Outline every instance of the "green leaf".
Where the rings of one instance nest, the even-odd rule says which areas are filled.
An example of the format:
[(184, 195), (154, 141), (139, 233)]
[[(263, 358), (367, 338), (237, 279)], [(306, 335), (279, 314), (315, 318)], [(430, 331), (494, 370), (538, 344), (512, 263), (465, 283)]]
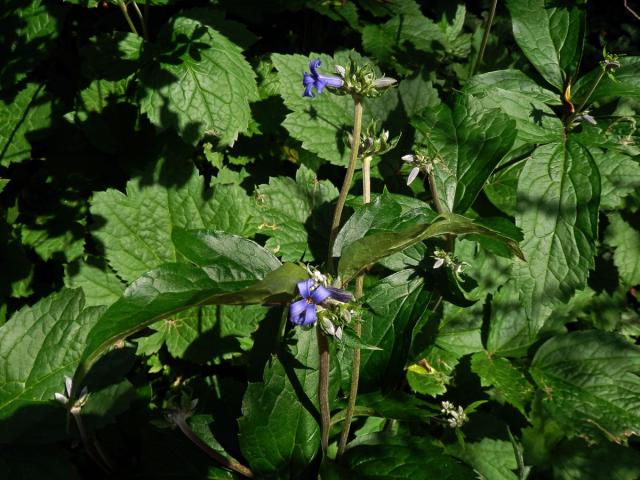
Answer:
[(618, 443), (625, 437), (640, 431), (640, 379), (637, 374), (640, 370), (640, 348), (630, 343), (620, 336), (599, 331), (583, 331), (557, 336), (547, 341), (535, 354), (530, 370), (532, 377), (544, 393), (543, 404), (557, 422), (571, 435), (586, 435), (591, 438), (603, 436)]
[(564, 90), (566, 79), (575, 77), (581, 59), (586, 23), (586, 19), (584, 2), (580, 1), (568, 3), (555, 3), (551, 6), (544, 0), (507, 0), (507, 6), (511, 14), (513, 31), (515, 39), (525, 55), (543, 77), (560, 92)]
[(605, 234), (605, 242), (609, 245), (615, 248), (613, 260), (618, 270), (621, 280), (629, 287), (640, 284), (640, 233), (630, 225), (618, 214), (613, 214), (608, 217), (610, 223)]
[[(243, 400), (242, 411), (243, 415), (238, 421), (240, 429), (239, 439), (241, 451), (248, 461), (253, 472), (261, 478), (296, 478), (311, 462), (318, 452), (320, 445), (320, 431), (318, 423), (318, 378), (319, 358), (316, 334), (316, 329), (295, 329), (290, 350), (277, 357), (273, 357), (265, 369), (262, 382), (249, 384)], [(330, 399), (336, 396), (338, 372), (336, 362), (331, 362), (330, 379)]]
[(522, 414), (526, 416), (526, 407), (533, 394), (533, 387), (527, 380), (523, 372), (508, 360), (504, 358), (493, 357), (487, 352), (477, 352), (471, 358), (471, 368), (480, 378), (482, 387), (493, 387), (495, 388), (498, 399), (504, 399), (518, 409)]
[[(338, 196), (338, 191), (329, 180), (319, 181), (314, 172), (303, 165), (297, 171), (295, 181), (288, 177), (271, 177), (268, 184), (260, 185), (256, 191), (258, 229), (260, 233), (269, 237), (266, 247), (286, 261), (313, 260), (316, 249), (326, 248), (323, 241), (329, 228), (331, 212), (328, 204)], [(326, 255), (323, 250), (320, 255)]]
[(568, 300), (576, 290), (584, 288), (589, 270), (594, 267), (595, 244), (597, 230), (600, 181), (597, 169), (588, 151), (578, 144), (569, 141), (565, 143), (544, 145), (536, 149), (523, 168), (518, 185), (518, 201), (519, 213), (515, 220), (525, 236), (521, 245), (527, 262), (514, 265), (514, 272), (520, 292), (520, 300), (531, 323), (529, 330), (533, 334), (539, 330), (550, 308), (555, 302)]
[(221, 145), (232, 145), (240, 133), (247, 130), (251, 116), (249, 102), (259, 100), (254, 72), (242, 54), (240, 48), (208, 25), (206, 15), (202, 17), (202, 10), (184, 12), (175, 18), (160, 32), (158, 42), (162, 51), (158, 62), (154, 62), (141, 76), (144, 92), (141, 108), (155, 125), (161, 128), (173, 127), (187, 143), (195, 144), (206, 136), (215, 136)]
[(478, 302), (469, 307), (460, 307), (446, 302), (443, 309), (443, 316), (440, 324), (435, 342), (437, 346), (447, 351), (454, 353), (459, 356), (477, 352), (483, 349), (481, 337), (481, 330), (483, 319), (483, 306), (482, 302)]
[[(183, 165), (168, 167), (167, 178), (150, 185), (142, 185), (133, 179), (127, 183), (126, 194), (112, 189), (94, 194), (91, 206), (91, 213), (98, 227), (93, 233), (104, 246), (106, 258), (116, 273), (126, 281), (131, 282), (147, 271), (164, 263), (177, 260), (177, 253), (171, 241), (171, 235), (174, 228), (194, 229), (208, 228), (222, 230), (229, 233), (249, 235), (254, 231), (250, 223), (252, 212), (252, 202), (241, 187), (234, 185), (223, 185), (207, 188), (204, 180), (193, 167)], [(164, 186), (165, 182), (182, 178), (182, 183)]]
[(426, 308), (433, 294), (424, 290), (424, 280), (412, 270), (403, 270), (381, 280), (367, 293), (363, 301), (366, 308), (362, 321), (362, 342), (373, 345), (383, 349), (379, 351), (362, 350), (361, 354), (360, 383), (362, 391), (378, 388), (383, 385), (396, 385), (401, 376), (408, 357), (412, 331), (417, 322), (426, 314), (431, 314)]
[(412, 390), (418, 393), (434, 397), (446, 393), (447, 387), (452, 381), (454, 371), (460, 359), (460, 355), (443, 349), (437, 346), (431, 346), (428, 350), (420, 355), (422, 358), (417, 362), (407, 367), (407, 380)]
[(397, 252), (428, 238), (450, 234), (454, 235), (477, 234), (496, 239), (504, 243), (517, 255), (521, 255), (517, 242), (486, 227), (481, 226), (462, 216), (454, 214), (443, 214), (439, 216), (432, 222), (432, 216), (429, 210), (417, 209), (405, 213), (390, 229), (377, 231), (357, 240), (343, 248), (338, 268), (339, 274), (345, 283), (380, 259)]
[(0, 166), (6, 167), (12, 163), (17, 163), (30, 158), (31, 154), (31, 141), (41, 137), (44, 129), (48, 128), (51, 124), (51, 103), (44, 90), (44, 86), (30, 83), (10, 102), (0, 100), (0, 116), (4, 119), (0, 125)]
[[(589, 103), (599, 101), (606, 98), (623, 97), (640, 97), (640, 57), (629, 56), (629, 57), (622, 56), (618, 60), (620, 63), (620, 68), (616, 69), (611, 78), (607, 75), (604, 76), (594, 91), (589, 97)], [(600, 66), (579, 79), (574, 86), (572, 95), (574, 104), (584, 102), (595, 82), (600, 75), (602, 71)]]
[(516, 135), (515, 122), (497, 109), (488, 110), (472, 97), (464, 96), (459, 98), (453, 110), (443, 104), (435, 109), (426, 111), (419, 121), (414, 122), (416, 127), (429, 147), (429, 154), (433, 154), (433, 173), (440, 201), (444, 209), (451, 212), (464, 213), (471, 205), (498, 163), (511, 147)]
[(613, 210), (621, 207), (623, 199), (631, 193), (640, 189), (640, 165), (637, 160), (621, 152), (610, 150), (603, 154), (600, 149), (594, 148), (588, 148), (591, 153), (600, 173), (602, 183), (601, 192), (601, 209)]
[(411, 118), (421, 113), (427, 108), (435, 108), (440, 102), (438, 92), (433, 86), (432, 81), (425, 79), (427, 73), (423, 71), (420, 75), (409, 79), (405, 79), (400, 82), (398, 88), (401, 101), (408, 118)]
[(85, 298), (85, 302), (87, 306), (99, 306), (103, 305), (107, 306), (119, 299), (126, 286), (115, 274), (112, 269), (101, 260), (90, 257), (85, 260), (80, 260), (76, 262), (68, 264), (65, 269), (65, 285), (70, 288), (82, 288)]
[(519, 177), (524, 166), (524, 162), (520, 161), (501, 170), (492, 176), (485, 185), (484, 191), (491, 202), (498, 208), (514, 218), (517, 213), (517, 188)]
[(550, 105), (560, 105), (562, 102), (560, 95), (549, 90), (539, 85), (520, 70), (508, 69), (506, 70), (499, 70), (474, 76), (465, 84), (465, 92), (474, 95), (482, 94), (497, 89), (526, 95), (530, 99)]
[(473, 477), (473, 473), (470, 469), (451, 457), (443, 453), (442, 449), (434, 445), (428, 437), (393, 437), (375, 434), (370, 434), (359, 438), (356, 445), (348, 449), (343, 458), (345, 465), (349, 467), (358, 478), (363, 480), (384, 479), (429, 478), (441, 480), (466, 480)]
[(488, 438), (483, 438), (481, 441), (473, 443), (465, 443), (464, 447), (458, 444), (447, 446), (446, 451), (449, 454), (462, 460), (469, 465), (484, 478), (490, 480), (519, 480), (514, 471), (517, 467), (516, 460), (512, 446), (510, 442)]
[(601, 478), (620, 480), (635, 480), (640, 477), (640, 454), (633, 448), (609, 443), (603, 444), (591, 445), (575, 440), (563, 445), (555, 451), (553, 466), (553, 478), (560, 480), (580, 480), (590, 478), (594, 479)]
[[(419, 423), (427, 422), (435, 416), (439, 415), (440, 411), (439, 407), (414, 396), (398, 391), (393, 391), (388, 393), (373, 392), (366, 394), (358, 394), (357, 401), (357, 405), (369, 409), (374, 415), (386, 418)], [(338, 413), (332, 420), (332, 422), (344, 417)]]
[[(279, 92), (285, 104), (292, 112), (288, 114), (283, 124), (292, 137), (302, 142), (302, 147), (337, 166), (347, 166), (349, 151), (344, 141), (345, 133), (352, 131), (354, 109), (351, 97), (344, 95), (336, 95), (326, 91), (312, 98), (302, 97), (303, 87), (301, 82), (303, 72), (309, 71), (309, 60), (319, 58), (322, 62), (320, 71), (329, 75), (333, 74), (335, 65), (346, 65), (352, 59), (360, 64), (367, 63), (367, 59), (360, 56), (356, 51), (338, 52), (333, 58), (323, 54), (311, 54), (307, 57), (300, 55), (289, 55), (273, 54), (271, 58), (278, 72)], [(379, 122), (384, 122), (389, 114), (397, 107), (399, 102), (397, 92), (393, 90), (376, 99), (363, 99), (363, 125), (367, 125), (370, 119), (375, 119)]]
[[(537, 322), (530, 321), (521, 302), (519, 289), (514, 279), (510, 279), (506, 284), (501, 287), (493, 297), (491, 304), (491, 310), (486, 349), (492, 354), (508, 356), (525, 356), (529, 348), (535, 340), (541, 325)], [(549, 315), (546, 308), (543, 315)]]
[(71, 376), (79, 360), (89, 332), (105, 309), (97, 307), (84, 308), (84, 297), (81, 290), (63, 290), (44, 298), (32, 306), (24, 307), (12, 316), (8, 322), (0, 328), (0, 360), (5, 367), (0, 372), (0, 443), (6, 443), (18, 437), (56, 410), (54, 400), (54, 392), (64, 392), (65, 376)]

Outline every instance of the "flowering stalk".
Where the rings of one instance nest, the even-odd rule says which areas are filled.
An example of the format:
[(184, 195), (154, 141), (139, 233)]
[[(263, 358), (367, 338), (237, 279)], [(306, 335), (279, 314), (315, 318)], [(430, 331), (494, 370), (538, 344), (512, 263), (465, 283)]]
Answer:
[[(351, 382), (349, 395), (345, 418), (339, 442), (337, 456), (341, 456), (345, 451), (355, 407), (359, 383), (361, 352), (359, 348), (354, 348), (353, 355)], [(366, 155), (363, 159), (363, 204), (368, 204), (371, 200), (370, 166), (372, 158)], [(360, 274), (356, 279), (354, 295), (357, 300), (363, 295), (364, 274)], [(361, 337), (361, 324), (357, 321), (354, 326), (354, 330), (357, 337)]]
[(330, 364), (328, 339), (322, 330), (318, 322), (316, 331), (319, 353), (319, 372), (318, 397), (321, 419), (321, 446), (323, 453), (327, 451), (328, 447), (330, 424), (329, 382), (329, 372)]
[(360, 145), (360, 141), (362, 118), (362, 99), (358, 96), (354, 95), (354, 122), (352, 134), (351, 154), (343, 182), (336, 205), (332, 222), (330, 234), (328, 259), (330, 265), (332, 262), (332, 252), (334, 243), (340, 227), (341, 217), (348, 193), (350, 189), (356, 166)]

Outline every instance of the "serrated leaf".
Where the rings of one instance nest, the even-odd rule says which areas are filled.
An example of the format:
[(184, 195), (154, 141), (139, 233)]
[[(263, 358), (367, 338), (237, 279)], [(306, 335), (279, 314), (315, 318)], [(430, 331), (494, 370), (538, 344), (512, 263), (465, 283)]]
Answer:
[(601, 194), (601, 209), (613, 210), (620, 208), (624, 198), (629, 194), (640, 189), (640, 163), (635, 159), (621, 152), (609, 150), (605, 153), (596, 148), (588, 148), (591, 153), (600, 173), (602, 183)]
[[(199, 228), (219, 229), (229, 233), (249, 235), (254, 232), (250, 222), (252, 214), (251, 200), (238, 185), (219, 185), (211, 189), (207, 188), (204, 179), (190, 166), (175, 167), (167, 174), (168, 178), (147, 186), (133, 180), (127, 183), (126, 194), (112, 189), (94, 194), (91, 206), (91, 212), (98, 227), (92, 233), (103, 243), (107, 260), (120, 277), (129, 282), (134, 280), (147, 271), (160, 265), (177, 259), (177, 253), (171, 241), (171, 235), (174, 228), (194, 229)], [(166, 181), (182, 179), (178, 185), (163, 185)]]
[(42, 131), (51, 125), (51, 103), (42, 85), (30, 83), (10, 102), (0, 101), (0, 116), (4, 119), (0, 125), (0, 165), (5, 167), (13, 163), (18, 163), (31, 157), (31, 146), (30, 141), (42, 135)]
[(610, 223), (605, 234), (605, 242), (609, 245), (615, 248), (613, 260), (618, 270), (621, 279), (628, 287), (640, 284), (640, 232), (624, 221), (620, 215), (613, 214), (608, 217)]
[(536, 149), (525, 165), (519, 178), (518, 189), (518, 203), (519, 213), (516, 217), (517, 226), (522, 229), (524, 239), (521, 245), (527, 263), (514, 265), (514, 273), (520, 293), (520, 300), (531, 323), (529, 330), (533, 334), (539, 330), (554, 302), (568, 300), (576, 290), (585, 287), (588, 271), (594, 266), (595, 242), (597, 235), (598, 211), (600, 192), (600, 181), (597, 169), (589, 153), (581, 146), (570, 141), (565, 143), (544, 145)]
[[(618, 59), (621, 67), (614, 71), (612, 78), (607, 75), (604, 76), (596, 88), (589, 97), (589, 102), (596, 102), (605, 98), (624, 97), (640, 97), (640, 57), (629, 56), (627, 57), (623, 56)], [(600, 75), (602, 71), (601, 66), (597, 68), (580, 78), (576, 83), (573, 89), (573, 102), (583, 102), (593, 86), (596, 80)]]
[(432, 81), (425, 79), (426, 73), (424, 71), (419, 75), (409, 79), (405, 79), (400, 82), (398, 88), (401, 101), (408, 118), (411, 118), (421, 113), (427, 108), (433, 108), (440, 104), (440, 99), (437, 91), (433, 86)]
[(415, 392), (433, 397), (446, 393), (447, 387), (451, 382), (455, 368), (459, 362), (460, 355), (451, 352), (434, 345), (424, 352), (419, 355), (421, 359), (407, 367), (407, 380), (411, 389)]
[(530, 369), (532, 377), (544, 393), (543, 404), (557, 422), (572, 435), (586, 435), (590, 437), (604, 437), (617, 442), (626, 436), (640, 432), (640, 379), (637, 374), (640, 369), (640, 348), (631, 344), (621, 336), (600, 331), (581, 331), (553, 337), (540, 347), (533, 359)]
[(550, 5), (544, 0), (508, 0), (507, 4), (512, 20), (513, 33), (516, 41), (525, 55), (543, 77), (559, 91), (563, 91), (567, 78), (574, 77), (579, 65), (582, 53), (586, 23), (584, 2), (579, 1), (568, 4), (558, 3)]
[[(520, 291), (514, 279), (510, 279), (506, 284), (501, 287), (493, 297), (491, 304), (491, 310), (486, 349), (492, 354), (508, 356), (522, 356), (526, 355), (527, 350), (535, 340), (540, 327), (539, 322), (531, 322), (520, 299)], [(545, 308), (544, 315), (550, 314)]]
[(460, 356), (476, 352), (482, 350), (481, 330), (483, 318), (483, 306), (482, 302), (478, 302), (469, 307), (462, 307), (446, 303), (443, 309), (443, 316), (440, 323), (435, 343), (439, 347)]
[[(316, 329), (303, 330), (296, 329), (289, 352), (273, 357), (265, 369), (262, 382), (249, 384), (243, 400), (242, 416), (238, 421), (240, 429), (239, 441), (241, 449), (254, 473), (263, 477), (288, 477), (295, 478), (311, 462), (318, 452), (320, 445), (320, 431), (318, 423), (318, 378), (319, 358), (316, 334)], [(336, 395), (338, 370), (335, 362), (331, 362), (330, 379), (330, 399)]]
[(288, 177), (272, 177), (267, 185), (260, 185), (256, 191), (258, 232), (269, 237), (266, 247), (286, 261), (310, 260), (314, 259), (314, 248), (324, 247), (324, 239), (329, 228), (330, 209), (328, 204), (338, 196), (338, 191), (329, 180), (318, 180), (315, 173), (302, 165), (297, 171), (295, 181)]
[(370, 434), (359, 438), (356, 445), (348, 449), (343, 458), (345, 463), (359, 479), (367, 480), (380, 479), (432, 478), (442, 480), (467, 480), (473, 477), (473, 472), (454, 458), (444, 454), (443, 450), (433, 444), (428, 437), (391, 437), (386, 435)]
[(550, 105), (559, 105), (562, 103), (560, 95), (542, 87), (520, 70), (510, 69), (499, 70), (474, 76), (465, 84), (465, 92), (473, 95), (477, 95), (495, 89), (523, 94), (529, 98)]
[(401, 376), (408, 357), (412, 330), (421, 317), (430, 313), (426, 308), (433, 294), (424, 290), (424, 280), (412, 270), (403, 270), (383, 279), (370, 290), (363, 299), (366, 309), (363, 315), (361, 339), (364, 343), (380, 347), (380, 351), (361, 351), (360, 383), (362, 391), (378, 388), (383, 385), (395, 385)]
[(107, 306), (119, 299), (126, 286), (115, 274), (111, 268), (102, 261), (91, 257), (85, 260), (81, 260), (67, 265), (65, 269), (65, 285), (70, 288), (82, 288), (85, 298), (85, 302), (87, 306), (99, 306), (103, 305)]
[(522, 371), (516, 367), (508, 359), (492, 357), (488, 352), (477, 352), (471, 358), (471, 368), (480, 378), (482, 387), (495, 387), (499, 399), (502, 398), (518, 409), (522, 414), (526, 416), (526, 407), (533, 394), (533, 387), (527, 380)]
[(338, 268), (341, 278), (346, 282), (377, 261), (391, 254), (401, 251), (410, 246), (429, 238), (450, 234), (456, 235), (475, 234), (484, 235), (505, 243), (515, 255), (521, 255), (517, 242), (488, 228), (476, 224), (472, 221), (460, 215), (452, 214), (442, 214), (432, 221), (431, 210), (414, 209), (399, 218), (395, 225), (388, 229), (376, 231), (357, 240), (343, 248)]
[(107, 310), (90, 333), (82, 357), (82, 361), (75, 378), (82, 378), (98, 357), (117, 341), (126, 337), (151, 324), (183, 310), (208, 304), (256, 304), (288, 301), (293, 297), (296, 284), (300, 280), (308, 277), (306, 270), (298, 265), (286, 264), (262, 277), (258, 273), (234, 267), (234, 262), (221, 258), (216, 266), (210, 266), (206, 269), (183, 263), (168, 263), (148, 272), (132, 283), (124, 292), (121, 298)]
[(249, 101), (259, 100), (254, 72), (242, 54), (240, 48), (208, 25), (206, 17), (201, 17), (202, 12), (197, 10), (184, 12), (173, 19), (159, 34), (159, 48), (164, 49), (158, 62), (154, 62), (141, 76), (144, 93), (140, 108), (148, 115), (151, 122), (161, 128), (173, 127), (187, 143), (195, 144), (206, 136), (215, 136), (221, 145), (230, 145), (234, 143), (239, 133), (246, 131), (251, 117)]
[[(304, 148), (335, 165), (347, 166), (349, 151), (344, 141), (344, 135), (352, 129), (354, 109), (351, 97), (344, 95), (335, 95), (327, 91), (312, 98), (302, 97), (302, 73), (309, 70), (309, 60), (319, 58), (322, 62), (320, 71), (329, 75), (333, 74), (335, 65), (346, 65), (352, 59), (361, 65), (368, 61), (353, 50), (348, 52), (338, 52), (333, 58), (323, 54), (312, 54), (308, 57), (300, 55), (287, 55), (273, 54), (271, 58), (278, 72), (279, 92), (285, 104), (292, 112), (287, 115), (283, 125), (295, 139), (301, 141)], [(396, 108), (399, 102), (397, 92), (392, 90), (375, 99), (363, 99), (363, 125), (368, 125), (370, 119), (375, 119), (379, 122), (384, 122), (389, 114)]]
[(433, 174), (441, 205), (446, 211), (463, 213), (470, 207), (499, 161), (511, 148), (516, 135), (515, 122), (498, 110), (487, 110), (474, 97), (459, 97), (453, 110), (444, 104), (432, 110), (426, 111), (420, 119), (413, 123), (422, 136), (421, 143), (429, 144), (429, 155), (433, 156)]
[(0, 328), (0, 357), (3, 367), (0, 371), (0, 441), (6, 443), (16, 438), (56, 410), (54, 400), (54, 392), (64, 392), (65, 385), (64, 376), (71, 376), (81, 356), (83, 346), (89, 333), (105, 309), (98, 307), (84, 308), (84, 297), (81, 290), (62, 290), (16, 312), (8, 322)]
[(472, 443), (465, 442), (464, 447), (458, 444), (451, 445), (446, 448), (447, 453), (462, 460), (469, 465), (473, 467), (475, 471), (479, 473), (483, 479), (492, 480), (518, 480), (517, 475), (513, 472), (517, 467), (516, 459), (514, 453), (513, 448), (510, 442), (488, 438), (483, 438), (481, 441)]

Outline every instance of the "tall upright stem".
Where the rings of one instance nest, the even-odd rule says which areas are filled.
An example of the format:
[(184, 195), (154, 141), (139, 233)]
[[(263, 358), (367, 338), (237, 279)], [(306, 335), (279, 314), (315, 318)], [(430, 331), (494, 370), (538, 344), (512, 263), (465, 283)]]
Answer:
[[(360, 369), (361, 353), (359, 348), (354, 348), (353, 356), (351, 381), (348, 401), (344, 423), (339, 442), (337, 456), (341, 456), (345, 451), (355, 407), (358, 390)], [(363, 204), (368, 204), (371, 200), (371, 186), (370, 175), (371, 157), (363, 157), (362, 172), (363, 170)], [(357, 300), (362, 296), (364, 283), (364, 274), (360, 274), (356, 279), (354, 296)], [(361, 337), (361, 324), (356, 322), (354, 326), (354, 330), (357, 336)]]
[(334, 243), (340, 227), (342, 213), (352, 181), (356, 166), (360, 144), (360, 139), (362, 119), (362, 102), (361, 98), (354, 96), (354, 122), (352, 134), (352, 141), (350, 158), (334, 212), (331, 228), (329, 242), (328, 263), (332, 265), (332, 252)]
[(119, 2), (119, 6), (129, 26), (129, 27), (134, 34), (138, 35), (138, 32), (130, 16), (129, 15), (126, 3), (123, 0)]
[(480, 49), (472, 67), (471, 72), (471, 77), (475, 74), (482, 61), (488, 40), (489, 35), (495, 14), (497, 5), (497, 0), (493, 0), (490, 11), (484, 31), (481, 43)]
[(321, 445), (323, 453), (327, 452), (328, 445), (330, 425), (329, 383), (329, 347), (328, 340), (318, 323), (316, 331), (319, 353), (319, 373), (318, 396), (321, 418)]
[(132, 4), (140, 21), (142, 27), (143, 33), (143, 38), (148, 41), (149, 39), (146, 23), (144, 16), (140, 10), (135, 0), (132, 0)]

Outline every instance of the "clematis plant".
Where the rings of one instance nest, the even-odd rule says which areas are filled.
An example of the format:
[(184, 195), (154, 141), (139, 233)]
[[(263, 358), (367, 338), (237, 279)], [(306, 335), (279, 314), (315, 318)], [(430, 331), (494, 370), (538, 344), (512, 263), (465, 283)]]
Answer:
[(302, 299), (290, 304), (289, 319), (293, 324), (301, 326), (309, 326), (315, 324), (318, 319), (318, 313), (317, 308), (331, 307), (331, 306), (348, 302), (354, 299), (351, 293), (344, 290), (323, 285), (323, 282), (314, 281), (313, 279), (308, 279), (297, 283), (297, 287)]

